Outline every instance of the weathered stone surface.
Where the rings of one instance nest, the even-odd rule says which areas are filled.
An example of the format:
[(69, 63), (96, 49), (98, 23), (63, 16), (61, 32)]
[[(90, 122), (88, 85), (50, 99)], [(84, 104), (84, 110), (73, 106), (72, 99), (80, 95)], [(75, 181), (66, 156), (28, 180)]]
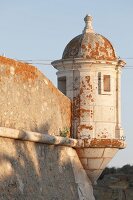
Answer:
[(29, 141), (34, 142), (47, 144), (52, 145), (67, 146), (72, 147), (79, 148), (84, 146), (84, 142), (83, 140), (79, 140), (71, 138), (58, 136), (48, 134), (44, 134), (36, 132), (20, 130), (3, 127), (0, 127), (0, 137), (15, 139), (25, 141)]
[[(91, 183), (88, 178), (84, 170), (74, 149), (67, 147), (62, 147), (51, 145), (46, 145), (38, 143), (23, 141), (16, 140), (4, 138), (0, 138), (0, 199), (3, 200), (66, 200), (80, 200), (84, 198), (84, 200), (94, 200)], [(81, 191), (82, 195), (78, 193)]]
[(70, 100), (66, 97), (56, 88), (53, 85), (38, 69), (33, 66), (0, 56), (0, 126), (19, 129), (20, 130), (27, 130), (58, 135), (61, 129), (62, 131), (65, 127), (70, 128), (71, 109), (71, 105)]
[(92, 17), (90, 16), (86, 16), (84, 20), (85, 20), (86, 25), (82, 34), (74, 38), (69, 42), (64, 51), (63, 54), (62, 58), (64, 59), (73, 58), (71, 59), (76, 58), (92, 59), (101, 60), (115, 60), (117, 59), (115, 51), (110, 41), (101, 35), (94, 32), (92, 25)]
[[(88, 176), (92, 183), (95, 184), (98, 178), (101, 174), (103, 170), (107, 165), (115, 154), (117, 153), (118, 149), (119, 148), (112, 148), (114, 147), (108, 148), (105, 144), (105, 148), (92, 147), (84, 148), (80, 148), (76, 149), (77, 153), (84, 168), (85, 169)], [(89, 143), (91, 144), (91, 143), (93, 140)]]

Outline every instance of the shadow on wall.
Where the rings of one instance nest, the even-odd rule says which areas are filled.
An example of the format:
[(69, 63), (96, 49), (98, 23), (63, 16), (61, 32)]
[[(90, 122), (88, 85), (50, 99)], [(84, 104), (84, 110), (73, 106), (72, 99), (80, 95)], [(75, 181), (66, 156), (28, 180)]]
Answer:
[(43, 123), (45, 124), (40, 125), (39, 130), (38, 128), (34, 129), (33, 127), (33, 133), (34, 131), (39, 132), (40, 129), (43, 134), (48, 134), (50, 129), (50, 124), (47, 122)]
[(0, 138), (0, 199), (3, 200), (69, 200), (77, 200), (79, 199), (78, 195), (77, 186), (74, 179), (74, 176), (69, 156), (67, 155), (66, 150), (67, 147), (62, 147), (50, 145), (46, 145), (39, 143), (35, 143), (26, 141), (22, 141), (4, 138)]

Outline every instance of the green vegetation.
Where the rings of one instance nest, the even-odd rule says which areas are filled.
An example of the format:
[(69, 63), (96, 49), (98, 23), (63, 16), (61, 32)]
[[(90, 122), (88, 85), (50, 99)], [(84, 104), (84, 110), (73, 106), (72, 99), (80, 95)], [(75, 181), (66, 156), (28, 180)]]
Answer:
[(125, 165), (123, 167), (119, 168), (117, 168), (113, 167), (109, 168), (107, 166), (101, 175), (99, 179), (103, 179), (105, 175), (111, 175), (120, 174), (129, 175), (133, 175), (133, 166), (129, 164)]
[(63, 130), (60, 130), (60, 136), (65, 137), (70, 137), (70, 128), (66, 127), (64, 127)]

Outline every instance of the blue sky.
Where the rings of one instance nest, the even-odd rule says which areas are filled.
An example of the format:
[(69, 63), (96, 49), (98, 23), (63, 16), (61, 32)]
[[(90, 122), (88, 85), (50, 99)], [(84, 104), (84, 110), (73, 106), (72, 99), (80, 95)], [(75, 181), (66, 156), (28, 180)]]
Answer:
[[(72, 38), (81, 33), (84, 27), (84, 23), (83, 19), (86, 14), (91, 14), (94, 19), (94, 28), (96, 32), (101, 34), (108, 38), (113, 44), (118, 56), (125, 59), (127, 66), (133, 66), (133, 59), (126, 59), (129, 58), (133, 58), (133, 1), (131, 0), (99, 0), (34, 0), (0, 0), (0, 55), (4, 53), (8, 57), (16, 59), (33, 60), (53, 60), (61, 58), (64, 49), (66, 45)], [(133, 157), (132, 153), (133, 149), (133, 120), (132, 116), (133, 112), (133, 89), (132, 91), (133, 83), (133, 67), (124, 67), (122, 75), (122, 124), (125, 131), (128, 145), (126, 149), (119, 152), (109, 165), (112, 166), (121, 166), (128, 163), (133, 165)], [(38, 68), (56, 85), (56, 71), (50, 66), (40, 65), (39, 63)]]

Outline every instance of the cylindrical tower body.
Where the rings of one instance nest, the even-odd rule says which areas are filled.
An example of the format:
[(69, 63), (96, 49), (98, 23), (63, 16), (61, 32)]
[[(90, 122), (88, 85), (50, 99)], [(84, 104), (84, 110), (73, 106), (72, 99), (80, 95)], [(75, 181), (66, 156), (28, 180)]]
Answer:
[(73, 119), (73, 123), (72, 125), (73, 129), (72, 133), (74, 138), (118, 138), (122, 137), (123, 133), (121, 127), (121, 121), (120, 117), (121, 115), (120, 110), (121, 112), (120, 101), (120, 78), (121, 66), (116, 62), (111, 62), (102, 61), (101, 63), (91, 60), (76, 59), (74, 60), (66, 60), (53, 62), (58, 66), (59, 71), (57, 72), (58, 80), (58, 86), (63, 93), (71, 99), (73, 103), (72, 107)]
[[(104, 37), (100, 35), (95, 33), (92, 27), (92, 17), (86, 16), (85, 20), (86, 24), (85, 28), (82, 34), (76, 37), (69, 42), (65, 49), (61, 60), (54, 61), (52, 64), (58, 71), (57, 73), (58, 79), (58, 88), (67, 96), (72, 100), (72, 137), (92, 141), (90, 140), (95, 139), (96, 143), (95, 148), (95, 155), (92, 148), (88, 149), (84, 149), (84, 154), (82, 150), (78, 150), (79, 157), (81, 157), (82, 163), (86, 169), (90, 172), (92, 178), (94, 170), (100, 170), (95, 173), (93, 181), (95, 181), (110, 160), (119, 149), (115, 147), (114, 150), (112, 144), (110, 150), (108, 148), (108, 153), (105, 152), (107, 141), (115, 139), (121, 140), (123, 137), (123, 131), (121, 127), (121, 99), (120, 95), (121, 90), (120, 88), (121, 70), (125, 63), (117, 58), (115, 51), (111, 43)], [(99, 149), (99, 146), (96, 146), (98, 141), (104, 141), (106, 143), (102, 146), (103, 150)], [(87, 156), (87, 151), (89, 156), (85, 161), (85, 159)], [(100, 157), (98, 156), (101, 151)], [(82, 155), (86, 155), (85, 157)]]

